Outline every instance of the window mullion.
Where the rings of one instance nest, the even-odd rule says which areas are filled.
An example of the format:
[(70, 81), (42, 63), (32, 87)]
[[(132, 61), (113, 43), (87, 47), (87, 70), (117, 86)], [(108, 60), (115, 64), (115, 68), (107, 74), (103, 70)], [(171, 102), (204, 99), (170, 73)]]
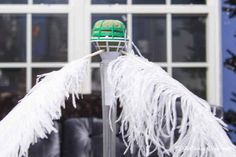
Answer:
[(33, 4), (33, 0), (28, 0), (28, 4), (31, 5)]
[(127, 0), (127, 4), (130, 5), (132, 5), (132, 0)]
[(172, 76), (172, 16), (169, 12), (169, 14), (167, 14), (167, 21), (166, 19), (167, 23), (167, 69), (168, 73)]
[(28, 92), (31, 88), (32, 84), (32, 70), (31, 66), (32, 60), (32, 14), (28, 13), (27, 15), (26, 26), (26, 32), (27, 36), (26, 41), (26, 61), (27, 65), (26, 74), (26, 89)]
[(222, 106), (222, 97), (221, 88), (222, 90), (221, 83), (222, 85), (221, 76), (221, 62), (222, 64), (221, 57), (221, 51), (220, 44), (221, 46), (220, 37), (220, 0), (208, 0), (207, 3), (210, 7), (208, 16), (207, 21), (207, 32), (206, 36), (207, 46), (207, 62), (212, 66), (209, 66), (207, 73), (207, 89), (208, 101), (212, 104), (219, 106)]
[[(132, 23), (133, 23), (132, 20), (132, 15), (130, 12), (127, 16), (127, 33), (128, 31), (127, 35), (128, 33), (128, 37), (130, 40), (131, 42), (133, 40), (133, 36)], [(128, 46), (132, 47), (132, 45), (133, 44), (129, 43), (130, 45)]]
[(169, 5), (171, 5), (171, 0), (166, 0), (166, 4)]

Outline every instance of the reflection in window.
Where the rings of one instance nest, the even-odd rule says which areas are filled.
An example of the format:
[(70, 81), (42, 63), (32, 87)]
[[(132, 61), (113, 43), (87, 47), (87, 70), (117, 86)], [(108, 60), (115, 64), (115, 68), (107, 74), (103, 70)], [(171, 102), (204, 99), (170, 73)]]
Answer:
[(206, 0), (172, 0), (172, 4), (206, 4)]
[(127, 2), (127, 0), (92, 0), (92, 4), (126, 4)]
[(34, 0), (34, 4), (38, 4), (42, 3), (49, 4), (68, 4), (68, 0)]
[(8, 114), (8, 113), (17, 103), (24, 95), (26, 91), (26, 71), (25, 69), (15, 68), (4, 68), (0, 69), (0, 107), (1, 105), (0, 114), (0, 120)]
[(206, 85), (206, 69), (204, 68), (173, 68), (173, 77), (182, 83), (191, 91), (195, 94), (199, 96), (204, 99), (206, 99), (206, 90), (207, 92)]
[(173, 61), (178, 62), (202, 62), (206, 61), (206, 17), (202, 15), (195, 16), (183, 16), (175, 15), (177, 16), (173, 16), (172, 27), (173, 43)]
[[(127, 16), (124, 14), (93, 14), (92, 17), (91, 29), (93, 27), (95, 23), (99, 20), (105, 20), (112, 19), (122, 21), (125, 25), (126, 27), (127, 25)], [(92, 58), (92, 62), (99, 62), (101, 61), (100, 56), (96, 56)], [(94, 46), (92, 45), (91, 44), (92, 50), (92, 52), (95, 52), (96, 50)]]
[(26, 16), (24, 15), (3, 14), (2, 14), (0, 16), (0, 62), (21, 62), (26, 61)]
[(133, 4), (165, 4), (166, 3), (165, 0), (133, 0), (133, 2), (132, 0)]
[(32, 37), (33, 42), (32, 43), (32, 60), (35, 62), (63, 62), (67, 61), (68, 32), (67, 27), (68, 29), (67, 15), (61, 14), (57, 14), (59, 15), (33, 15)]
[(133, 40), (134, 42), (140, 50), (143, 56), (154, 62), (165, 62), (166, 60), (166, 18), (165, 16), (157, 15), (134, 15), (133, 18)]
[(8, 69), (10, 68), (3, 69), (5, 68), (1, 69), (0, 70), (0, 92), (25, 92), (26, 88), (25, 87), (26, 84), (25, 83), (26, 70), (24, 69), (16, 68)]
[(95, 92), (100, 92), (101, 90), (101, 83), (100, 72), (100, 68), (93, 68), (92, 71), (92, 91)]
[(0, 0), (0, 4), (27, 4), (27, 0)]
[(37, 76), (43, 74), (58, 70), (60, 69), (58, 68), (33, 68), (32, 71), (32, 85), (34, 86), (36, 84)]

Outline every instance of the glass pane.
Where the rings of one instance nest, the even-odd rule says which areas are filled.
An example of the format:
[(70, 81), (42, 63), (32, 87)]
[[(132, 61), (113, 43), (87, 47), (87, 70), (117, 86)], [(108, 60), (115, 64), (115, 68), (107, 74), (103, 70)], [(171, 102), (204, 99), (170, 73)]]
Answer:
[(4, 68), (0, 69), (0, 107), (1, 105), (0, 114), (0, 120), (6, 116), (12, 109), (17, 103), (25, 94), (26, 90), (26, 71), (25, 69), (15, 68), (10, 69), (8, 68)]
[(68, 0), (34, 0), (34, 4), (39, 4), (43, 3), (48, 4), (68, 4)]
[(179, 81), (184, 85), (191, 91), (195, 94), (199, 96), (204, 99), (206, 99), (206, 89), (207, 91), (206, 82), (206, 69), (204, 68), (173, 68), (173, 77)]
[(92, 0), (92, 4), (126, 4), (127, 2), (127, 0)]
[(1, 69), (0, 70), (0, 93), (7, 92), (25, 92), (26, 90), (26, 71), (25, 69), (15, 68), (10, 69), (8, 68), (3, 68)]
[(1, 4), (27, 4), (27, 0), (1, 0), (0, 3)]
[(24, 15), (3, 14), (2, 14), (0, 14), (0, 62), (21, 62), (26, 61), (26, 16)]
[(133, 0), (133, 2), (132, 0), (133, 4), (165, 4), (166, 3), (165, 0)]
[[(103, 20), (110, 19), (118, 20), (122, 21), (127, 27), (127, 16), (124, 14), (93, 14), (92, 17), (92, 23), (91, 28), (93, 27), (95, 23), (99, 20)], [(101, 61), (100, 56), (96, 56), (92, 58), (92, 62), (99, 62)], [(91, 45), (92, 52), (95, 52), (96, 51), (95, 46)]]
[(101, 83), (100, 72), (100, 68), (93, 68), (92, 71), (92, 91), (95, 92), (100, 92), (101, 90)]
[(68, 24), (67, 19), (68, 21), (67, 15), (61, 14), (57, 14), (59, 15), (33, 15), (32, 38), (32, 60), (35, 62), (63, 62), (67, 61), (68, 43)]
[(143, 56), (154, 62), (165, 62), (166, 60), (166, 17), (163, 15), (134, 15), (133, 18), (133, 40), (134, 42), (140, 50)]
[(206, 0), (172, 0), (172, 4), (206, 4)]
[(32, 71), (32, 85), (34, 86), (36, 83), (37, 75), (39, 75), (47, 73), (54, 71), (59, 70), (59, 68), (33, 68)]
[(206, 18), (204, 15), (184, 16), (179, 16), (175, 15), (177, 16), (173, 16), (172, 27), (173, 43), (173, 61), (178, 62), (202, 62), (206, 61)]

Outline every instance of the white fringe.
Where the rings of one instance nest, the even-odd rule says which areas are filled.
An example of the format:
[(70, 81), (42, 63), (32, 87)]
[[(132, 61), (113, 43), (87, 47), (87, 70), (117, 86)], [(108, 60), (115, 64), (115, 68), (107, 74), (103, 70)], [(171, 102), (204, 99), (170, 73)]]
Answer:
[(61, 116), (61, 107), (65, 108), (65, 100), (69, 98), (69, 94), (72, 94), (73, 106), (76, 107), (75, 98), (79, 98), (79, 95), (82, 91), (82, 84), (84, 79), (87, 74), (87, 70), (89, 61), (87, 58), (83, 58), (68, 64), (58, 71), (56, 71), (43, 75), (45, 78), (34, 86), (29, 92), (18, 104), (0, 123), (0, 157), (17, 157), (28, 156), (27, 152), (30, 145), (36, 143), (38, 138), (47, 138), (47, 134), (51, 133), (52, 131), (57, 132), (57, 131), (54, 127), (53, 120), (58, 120)]
[[(139, 149), (139, 156), (148, 156), (152, 153), (157, 150), (159, 157), (164, 157), (164, 155), (170, 155), (173, 157), (236, 157), (236, 151), (235, 146), (231, 143), (224, 130), (226, 126), (223, 121), (214, 116), (211, 112), (209, 104), (207, 102), (193, 94), (180, 83), (172, 78), (162, 69), (159, 66), (139, 57), (132, 55), (128, 55), (126, 56), (122, 56), (110, 63), (108, 69), (108, 75), (110, 83), (114, 85), (116, 98), (120, 100), (120, 105), (123, 109), (119, 119), (121, 122), (120, 132), (122, 133), (123, 139), (127, 146), (127, 150), (130, 149), (132, 153), (137, 145)], [(181, 102), (181, 107), (182, 117), (181, 124), (177, 124), (178, 113), (176, 111), (178, 98)], [(179, 137), (175, 137), (175, 132), (178, 132)]]

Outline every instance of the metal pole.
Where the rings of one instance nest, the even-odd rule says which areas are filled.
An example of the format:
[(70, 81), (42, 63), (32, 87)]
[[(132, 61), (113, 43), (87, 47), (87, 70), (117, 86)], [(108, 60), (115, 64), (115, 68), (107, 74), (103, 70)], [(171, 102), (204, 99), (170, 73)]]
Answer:
[[(103, 61), (100, 64), (101, 81), (102, 91), (102, 104), (103, 124), (103, 157), (116, 157), (116, 123), (115, 123), (117, 116), (116, 106), (114, 106), (112, 110), (110, 112), (111, 106), (113, 102), (113, 98), (114, 92), (112, 88), (110, 83), (108, 82), (107, 75), (107, 69), (109, 62), (115, 59), (119, 56), (119, 53), (117, 52), (106, 52), (100, 55)], [(111, 129), (112, 126), (113, 132)], [(111, 119), (111, 123), (110, 122)]]

